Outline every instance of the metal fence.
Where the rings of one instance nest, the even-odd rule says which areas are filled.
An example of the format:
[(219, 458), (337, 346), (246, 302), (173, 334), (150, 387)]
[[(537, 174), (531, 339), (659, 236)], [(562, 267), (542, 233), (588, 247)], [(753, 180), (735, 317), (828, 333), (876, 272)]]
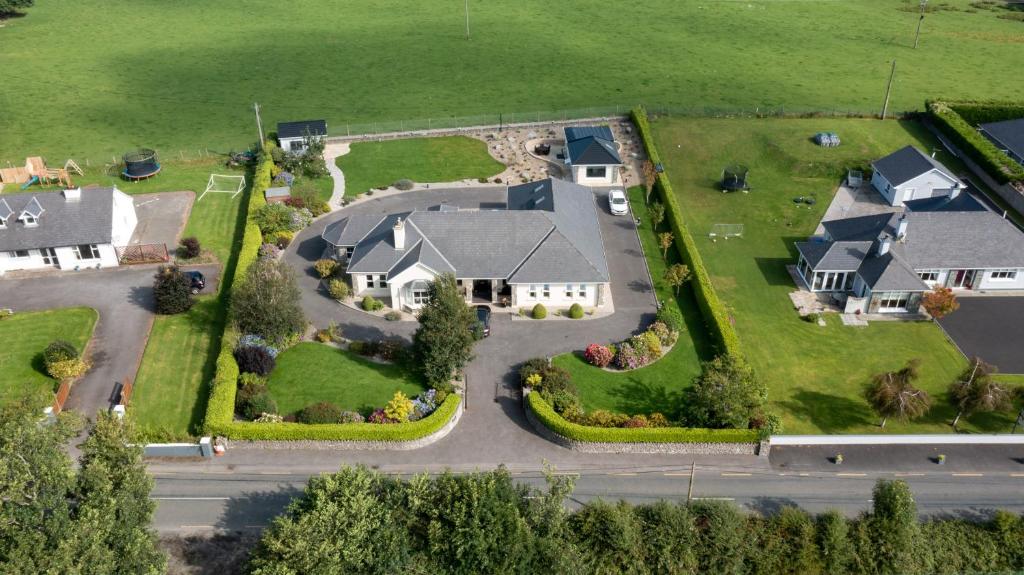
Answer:
[(119, 263), (125, 265), (151, 263), (161, 263), (169, 261), (169, 255), (166, 244), (161, 243), (159, 244), (145, 244), (116, 247)]

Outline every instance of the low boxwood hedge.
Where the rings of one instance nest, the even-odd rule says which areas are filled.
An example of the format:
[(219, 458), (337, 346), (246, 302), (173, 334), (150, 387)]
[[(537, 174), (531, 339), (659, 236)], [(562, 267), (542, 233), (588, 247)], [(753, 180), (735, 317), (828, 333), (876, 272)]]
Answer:
[(541, 423), (557, 434), (572, 440), (590, 442), (613, 443), (754, 443), (759, 441), (759, 433), (755, 430), (714, 429), (671, 427), (649, 428), (608, 428), (585, 426), (570, 422), (557, 413), (538, 393), (530, 393), (526, 398), (527, 406)]
[[(935, 126), (959, 148), (995, 180), (1000, 183), (1024, 181), (1024, 167), (1018, 164), (976, 129), (976, 124), (1015, 118), (1024, 113), (1024, 106), (996, 102), (986, 103), (977, 102), (963, 103), (936, 101), (927, 101), (926, 106), (930, 117)], [(971, 121), (961, 115), (960, 110), (964, 111)]]
[(219, 426), (211, 432), (238, 440), (324, 440), (347, 441), (375, 441), (392, 442), (416, 440), (437, 432), (449, 422), (457, 411), (461, 398), (456, 394), (450, 394), (434, 412), (425, 418), (412, 422), (389, 424), (357, 423), (335, 424), (308, 424), (284, 422), (280, 423), (232, 422)]
[[(683, 212), (673, 191), (666, 170), (657, 175), (655, 189), (666, 208), (666, 219), (669, 223), (675, 238), (676, 246), (684, 262), (691, 270), (697, 303), (719, 348), (719, 353), (742, 356), (739, 339), (732, 325), (727, 311), (718, 297), (694, 240), (690, 233), (683, 217)], [(653, 138), (646, 112), (642, 106), (632, 110), (632, 117), (651, 162), (658, 164), (662, 162)]]

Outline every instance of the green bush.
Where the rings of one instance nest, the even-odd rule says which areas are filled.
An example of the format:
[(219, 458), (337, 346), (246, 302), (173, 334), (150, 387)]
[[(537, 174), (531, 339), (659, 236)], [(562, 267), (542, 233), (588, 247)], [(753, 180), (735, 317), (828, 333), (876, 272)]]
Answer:
[(401, 179), (394, 183), (394, 187), (399, 190), (406, 191), (413, 189), (414, 185), (415, 185), (413, 181), (408, 179)]
[(384, 318), (389, 321), (398, 321), (402, 319), (402, 313), (396, 310), (388, 311), (384, 316)]
[(542, 319), (546, 318), (547, 314), (547, 310), (543, 304), (538, 303), (532, 308), (531, 315), (532, 319)]
[(752, 443), (758, 441), (758, 433), (752, 430), (710, 429), (670, 427), (650, 428), (602, 428), (586, 426), (573, 423), (560, 416), (538, 393), (530, 393), (527, 397), (527, 406), (541, 423), (554, 432), (564, 437), (578, 441), (620, 443)]
[(340, 301), (346, 299), (350, 294), (350, 289), (346, 281), (342, 279), (333, 279), (329, 281), (328, 289), (329, 293), (332, 298)]
[(949, 138), (955, 146), (959, 148), (993, 178), (1000, 183), (1024, 181), (1024, 166), (1018, 164), (976, 129), (976, 124), (1008, 119), (1024, 116), (1024, 106), (1005, 103), (979, 103), (928, 101), (926, 105), (930, 117), (935, 126)]
[(51, 377), (59, 381), (74, 379), (80, 377), (86, 373), (90, 367), (89, 363), (77, 358), (70, 359), (53, 362), (46, 366), (47, 372)]
[[(728, 313), (718, 297), (694, 240), (685, 222), (682, 209), (673, 191), (666, 171), (657, 175), (655, 188), (666, 208), (666, 217), (675, 238), (675, 243), (683, 261), (691, 270), (694, 290), (698, 305), (721, 352), (733, 355), (741, 355), (739, 339), (733, 327)], [(632, 110), (632, 117), (651, 163), (660, 164), (661, 160), (650, 127), (646, 111), (642, 106)]]
[(670, 304), (664, 304), (658, 311), (656, 315), (656, 321), (664, 324), (670, 331), (678, 333), (682, 332), (685, 328), (685, 324), (681, 312), (677, 306)]
[(343, 410), (335, 404), (327, 402), (321, 402), (305, 407), (296, 414), (296, 420), (301, 423), (310, 424), (319, 424), (340, 423)]
[(361, 302), (361, 306), (363, 310), (368, 312), (377, 311), (384, 307), (383, 303), (368, 295), (363, 298)]
[(321, 279), (327, 278), (333, 275), (339, 266), (338, 262), (332, 259), (326, 258), (315, 261), (314, 268)]
[(79, 354), (77, 350), (73, 344), (65, 340), (55, 340), (47, 345), (43, 353), (44, 365), (48, 367), (53, 364), (59, 362), (78, 358)]
[(569, 317), (572, 319), (580, 319), (584, 317), (584, 310), (582, 306), (578, 303), (574, 303), (569, 309)]

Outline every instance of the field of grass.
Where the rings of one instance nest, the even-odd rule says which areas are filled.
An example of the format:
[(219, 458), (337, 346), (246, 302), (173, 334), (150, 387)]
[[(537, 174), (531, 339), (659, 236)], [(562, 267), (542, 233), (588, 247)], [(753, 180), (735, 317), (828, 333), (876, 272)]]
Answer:
[[(678, 418), (682, 402), (681, 395), (700, 371), (700, 360), (710, 359), (713, 348), (691, 288), (688, 284), (681, 289), (678, 298), (662, 278), (667, 265), (661, 254), (643, 197), (643, 188), (635, 187), (628, 191), (632, 214), (641, 220), (640, 237), (658, 298), (668, 306), (675, 306), (681, 309), (687, 328), (670, 352), (656, 363), (641, 369), (619, 373), (602, 370), (586, 363), (580, 353), (557, 356), (553, 362), (571, 372), (585, 410), (602, 409), (631, 414), (649, 414), (657, 411), (673, 419)], [(670, 249), (668, 263), (679, 262), (677, 251)], [(663, 223), (661, 231), (667, 231), (667, 224)]]
[(354, 196), (377, 187), (390, 185), (401, 179), (408, 179), (422, 183), (443, 182), (490, 177), (502, 172), (505, 166), (491, 157), (483, 141), (463, 136), (431, 138), (417, 138), (376, 142), (361, 142), (352, 144), (350, 153), (337, 158), (336, 162), (345, 175), (346, 187), (345, 196)]
[[(920, 108), (926, 96), (1011, 98), (1022, 92), (1024, 76), (1007, 72), (1008, 63), (1024, 61), (1024, 23), (997, 18), (997, 12), (969, 11), (969, 0), (948, 0), (951, 9), (930, 13), (924, 22), (920, 48), (912, 49), (917, 16), (917, 0), (863, 0), (856, 2), (686, 2), (663, 0), (615, 5), (595, 2), (470, 2), (472, 40), (465, 40), (463, 5), (438, 0), (331, 3), (324, 0), (292, 3), (257, 0), (244, 4), (197, 1), (120, 3), (115, 8), (101, 0), (46, 0), (0, 29), (0, 67), (5, 73), (0, 102), (0, 161), (22, 161), (27, 154), (99, 160), (141, 145), (172, 153), (208, 147), (224, 151), (252, 140), (255, 129), (251, 103), (259, 101), (268, 132), (280, 121), (323, 117), (334, 133), (345, 133), (346, 124), (473, 115), (549, 110), (643, 103), (686, 107), (777, 106), (877, 110), (881, 104), (892, 58), (900, 62), (891, 100), (894, 110)], [(266, 51), (254, 56), (255, 39)]]
[(26, 396), (37, 398), (43, 403), (52, 401), (57, 382), (46, 373), (42, 358), (42, 352), (49, 343), (59, 338), (72, 342), (81, 353), (91, 337), (98, 315), (92, 308), (77, 307), (33, 312), (21, 312), (0, 321), (0, 376), (0, 405)]
[(427, 389), (418, 377), (393, 364), (378, 364), (347, 351), (316, 342), (303, 342), (281, 353), (277, 359), (277, 365), (269, 380), (269, 389), (278, 406), (279, 412), (283, 414), (293, 413), (309, 405), (320, 402), (330, 402), (346, 410), (360, 411), (365, 417), (375, 408), (383, 407), (392, 397), (395, 391), (401, 391), (411, 398)]
[[(796, 289), (785, 268), (797, 260), (793, 242), (812, 234), (848, 165), (863, 164), (911, 142), (927, 150), (937, 144), (922, 126), (912, 122), (820, 119), (794, 120), (698, 120), (663, 118), (653, 123), (658, 144), (674, 187), (719, 294), (732, 313), (746, 355), (768, 386), (772, 407), (782, 415), (786, 433), (878, 433), (877, 420), (862, 396), (871, 374), (900, 367), (912, 357), (923, 359), (920, 387), (932, 394), (936, 405), (922, 420), (908, 425), (890, 421), (886, 432), (948, 432), (954, 412), (946, 403), (946, 389), (967, 363), (935, 324), (928, 322), (873, 322), (866, 328), (846, 327), (832, 314), (824, 327), (800, 320), (786, 294)], [(723, 167), (735, 161), (750, 166), (751, 193), (722, 194), (715, 188)], [(1009, 431), (1012, 417), (979, 415), (961, 427), (978, 431)], [(714, 243), (706, 235), (714, 223), (744, 223), (744, 238)], [(817, 131), (837, 131), (843, 142), (839, 148), (816, 147), (808, 138)], [(795, 205), (791, 198), (810, 195), (819, 201), (811, 208)]]

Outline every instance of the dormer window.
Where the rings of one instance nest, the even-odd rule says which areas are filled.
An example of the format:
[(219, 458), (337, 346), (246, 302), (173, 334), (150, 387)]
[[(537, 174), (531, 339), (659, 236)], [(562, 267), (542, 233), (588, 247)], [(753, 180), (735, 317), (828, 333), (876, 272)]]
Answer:
[(26, 227), (34, 227), (38, 225), (38, 221), (35, 216), (27, 213), (23, 213), (21, 218), (21, 222), (22, 221)]
[(44, 210), (36, 197), (33, 197), (20, 214), (19, 219), (26, 227), (35, 227), (38, 225), (38, 221)]
[(4, 229), (7, 227), (7, 223), (10, 217), (14, 213), (4, 198), (0, 198), (0, 229)]

